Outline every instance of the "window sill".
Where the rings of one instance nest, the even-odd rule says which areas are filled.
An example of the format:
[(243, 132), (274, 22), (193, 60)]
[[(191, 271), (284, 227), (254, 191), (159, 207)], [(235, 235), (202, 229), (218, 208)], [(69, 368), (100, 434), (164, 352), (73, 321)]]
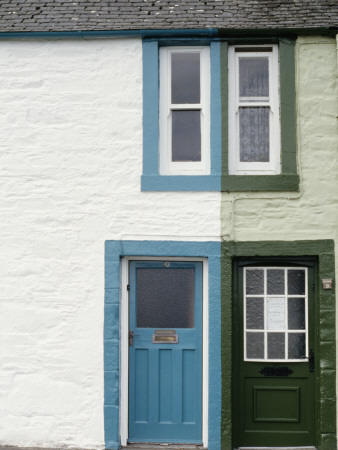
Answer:
[(221, 177), (218, 175), (192, 175), (188, 176), (182, 175), (159, 175), (143, 175), (141, 178), (141, 191), (219, 191), (221, 190)]
[(222, 175), (222, 192), (239, 191), (299, 191), (299, 176), (294, 174), (284, 174), (280, 175)]

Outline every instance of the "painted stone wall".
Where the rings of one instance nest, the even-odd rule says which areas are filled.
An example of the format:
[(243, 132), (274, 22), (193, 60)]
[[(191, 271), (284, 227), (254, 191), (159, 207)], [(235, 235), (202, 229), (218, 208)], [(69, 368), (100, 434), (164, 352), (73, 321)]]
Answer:
[(338, 140), (337, 117), (338, 108), (337, 93), (337, 59), (336, 40), (319, 36), (317, 37), (301, 37), (296, 42), (296, 70), (297, 112), (298, 169), (300, 177), (300, 193), (250, 193), (222, 194), (221, 218), (222, 224), (222, 235), (225, 241), (283, 241), (329, 239), (334, 240), (336, 245), (336, 280), (338, 272), (338, 254), (337, 250), (338, 234)]
[(337, 208), (338, 192), (337, 113), (337, 100), (336, 79), (337, 75), (336, 40), (320, 37), (300, 37), (296, 44), (296, 81), (298, 122), (297, 126), (298, 142), (298, 167), (300, 178), (300, 193), (250, 193), (222, 194), (222, 235), (225, 240), (265, 240), (338, 239), (338, 212)]
[(142, 45), (139, 39), (108, 40), (0, 41), (0, 128), (1, 138), (0, 171), (1, 175), (0, 204), (1, 227), (0, 232), (0, 444), (56, 447), (62, 445), (93, 448), (104, 448), (103, 399), (103, 317), (104, 295), (104, 241), (112, 239), (155, 239), (214, 240), (220, 236), (220, 193), (140, 193), (140, 179), (142, 168)]
[(301, 179), (300, 193), (255, 193), (225, 194), (205, 192), (140, 192), (140, 177), (142, 169), (142, 45), (139, 39), (104, 40), (0, 41), (0, 99), (2, 107), (0, 114), (1, 151), (0, 230), (0, 444), (104, 448), (103, 401), (103, 332), (104, 240), (147, 239), (217, 240), (221, 234), (226, 241), (338, 239), (338, 196), (336, 56), (336, 40), (318, 36), (299, 38), (296, 48), (297, 67), (299, 172)]

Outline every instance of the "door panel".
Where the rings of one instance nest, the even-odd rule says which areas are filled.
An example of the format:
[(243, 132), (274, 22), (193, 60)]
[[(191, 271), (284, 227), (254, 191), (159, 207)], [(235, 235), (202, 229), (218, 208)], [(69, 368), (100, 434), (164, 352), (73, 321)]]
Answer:
[(234, 315), (234, 361), (234, 393), (233, 410), (235, 422), (235, 430), (234, 443), (240, 447), (260, 446), (264, 447), (303, 446), (315, 445), (315, 391), (315, 375), (309, 362), (315, 339), (314, 327), (313, 268), (311, 264), (303, 265), (282, 265), (278, 262), (273, 265), (261, 265), (241, 262), (236, 265), (236, 290), (233, 307)]
[(161, 442), (200, 443), (202, 439), (201, 433), (202, 419), (202, 262), (193, 262), (130, 261), (129, 271), (130, 297), (129, 328), (133, 335), (132, 344), (129, 348), (129, 442)]

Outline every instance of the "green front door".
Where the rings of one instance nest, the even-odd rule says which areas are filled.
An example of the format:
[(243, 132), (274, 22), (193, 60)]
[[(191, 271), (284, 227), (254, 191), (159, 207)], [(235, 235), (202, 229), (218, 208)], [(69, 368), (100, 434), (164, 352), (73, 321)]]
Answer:
[(314, 309), (314, 268), (312, 263), (286, 264), (277, 261), (268, 265), (244, 261), (237, 263), (235, 276), (234, 317), (233, 399), (234, 447), (263, 447), (316, 446), (316, 425), (315, 398), (316, 394), (314, 356), (315, 350)]

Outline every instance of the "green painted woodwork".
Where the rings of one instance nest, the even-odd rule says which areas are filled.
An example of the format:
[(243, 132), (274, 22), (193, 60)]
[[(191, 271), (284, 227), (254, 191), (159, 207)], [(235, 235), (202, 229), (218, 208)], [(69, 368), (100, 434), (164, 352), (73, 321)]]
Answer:
[[(316, 370), (310, 374), (308, 361), (300, 362), (245, 362), (243, 354), (243, 267), (256, 265), (263, 266), (299, 266), (308, 268), (308, 310), (309, 348), (315, 349), (314, 296), (314, 259), (287, 258), (279, 256), (273, 259), (266, 257), (262, 258), (236, 259), (234, 263), (234, 272), (238, 272), (237, 281), (233, 291), (233, 419), (238, 425), (234, 437), (235, 446), (259, 447), (268, 446), (276, 447), (281, 446), (312, 446), (316, 444), (316, 386), (315, 382)], [(287, 377), (265, 377), (259, 373), (262, 368), (277, 366), (291, 369), (293, 373)]]
[[(294, 50), (295, 44), (294, 40), (283, 38), (278, 40), (279, 45), (280, 89), (281, 139), (281, 159), (282, 173), (279, 175), (228, 175), (228, 97), (227, 93), (228, 87), (228, 59), (227, 54), (228, 42), (221, 42), (221, 69), (222, 113), (222, 176), (221, 189), (223, 192), (234, 191), (299, 191), (299, 177), (297, 173), (296, 148), (296, 108), (295, 103), (296, 99), (295, 88), (295, 59)], [(251, 44), (257, 43), (255, 39), (252, 39)], [(230, 43), (237, 43), (234, 41)]]
[(336, 427), (336, 379), (335, 375), (336, 359), (335, 326), (335, 289), (323, 290), (321, 284), (321, 278), (335, 277), (334, 240), (314, 240), (312, 241), (276, 241), (240, 242), (228, 241), (223, 243), (221, 263), (222, 263), (222, 279), (221, 283), (222, 305), (221, 317), (222, 323), (221, 357), (222, 365), (222, 449), (227, 450), (232, 449), (235, 444), (232, 437), (238, 434), (237, 425), (232, 416), (232, 405), (233, 401), (232, 390), (233, 381), (232, 376), (232, 336), (236, 331), (232, 329), (232, 298), (233, 286), (238, 283), (237, 274), (233, 269), (234, 261), (245, 258), (262, 258), (266, 261), (270, 258), (289, 258), (311, 257), (315, 262), (315, 280), (314, 294), (316, 299), (314, 316), (316, 331), (315, 335), (316, 343), (315, 348), (316, 368), (315, 372), (317, 389), (316, 394), (316, 430), (317, 438), (316, 447), (320, 450), (336, 450), (337, 446)]

